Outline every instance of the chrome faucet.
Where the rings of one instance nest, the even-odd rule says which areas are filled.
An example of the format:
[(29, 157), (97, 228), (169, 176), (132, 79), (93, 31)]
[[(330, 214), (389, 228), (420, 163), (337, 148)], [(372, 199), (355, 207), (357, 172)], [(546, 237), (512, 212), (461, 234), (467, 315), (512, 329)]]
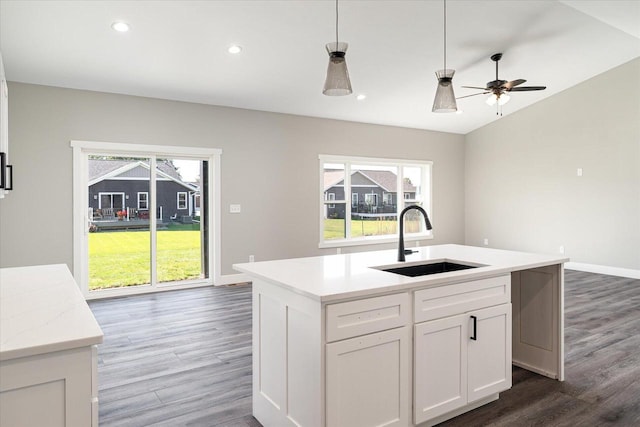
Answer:
[[(422, 213), (424, 217), (427, 230), (431, 230), (432, 226), (426, 212), (422, 207), (415, 205), (411, 205), (403, 209), (400, 215), (399, 222), (399, 234), (398, 257), (398, 261), (405, 261), (405, 254), (406, 252), (404, 248), (404, 232), (403, 230), (404, 216), (406, 212), (412, 209), (418, 210)], [(409, 254), (414, 251), (409, 250)]]

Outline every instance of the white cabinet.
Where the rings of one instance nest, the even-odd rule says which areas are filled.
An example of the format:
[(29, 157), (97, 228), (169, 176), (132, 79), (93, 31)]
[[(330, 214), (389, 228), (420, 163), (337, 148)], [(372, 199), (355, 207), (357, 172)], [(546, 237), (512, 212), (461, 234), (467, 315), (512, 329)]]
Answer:
[(414, 328), (414, 422), (418, 424), (438, 417), (511, 387), (511, 303), (496, 306), (418, 324)]
[(97, 354), (95, 345), (87, 347), (55, 352), (16, 359), (0, 363), (0, 426), (17, 426), (80, 427), (98, 426), (97, 387)]
[(326, 345), (326, 410), (328, 427), (340, 427), (407, 426), (409, 422), (409, 392), (410, 386), (409, 369), (409, 327), (403, 327), (331, 343)]
[(6, 188), (10, 188), (13, 184), (9, 178), (13, 178), (7, 172), (6, 166), (9, 160), (8, 155), (9, 144), (8, 131), (8, 91), (1, 52), (0, 55), (0, 198), (3, 198), (7, 192)]
[(55, 427), (96, 427), (98, 423), (97, 346), (102, 340), (103, 334), (66, 265), (48, 265), (0, 269), (0, 367), (0, 427), (40, 426)]
[(407, 292), (326, 305), (326, 314), (326, 411), (327, 427), (339, 427), (408, 426), (410, 413), (409, 391), (410, 387), (410, 296)]

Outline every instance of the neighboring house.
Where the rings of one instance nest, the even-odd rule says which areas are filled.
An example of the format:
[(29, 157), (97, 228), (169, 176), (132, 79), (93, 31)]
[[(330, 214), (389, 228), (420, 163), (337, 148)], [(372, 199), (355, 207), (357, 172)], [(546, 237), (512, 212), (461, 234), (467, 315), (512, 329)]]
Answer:
[[(391, 214), (397, 212), (398, 196), (410, 201), (415, 199), (417, 189), (407, 177), (404, 181), (402, 192), (398, 195), (397, 186), (398, 175), (390, 171), (372, 170), (358, 170), (351, 173), (351, 209), (352, 215), (361, 214)], [(325, 170), (324, 177), (324, 200), (345, 200), (344, 191), (344, 170)], [(345, 218), (345, 204), (326, 204), (325, 217), (330, 218)]]
[[(89, 180), (88, 184), (89, 196), (89, 207), (93, 212), (108, 213), (103, 219), (113, 218), (114, 213), (123, 210), (128, 211), (131, 215), (141, 218), (149, 218), (150, 201), (149, 196), (150, 175), (149, 171), (150, 167), (148, 163), (140, 160), (117, 160), (95, 159), (90, 158), (88, 162)], [(171, 163), (158, 161), (156, 168), (156, 182), (157, 188), (156, 217), (164, 221), (168, 221), (172, 218), (179, 218), (198, 214), (200, 209), (199, 203), (200, 199), (198, 186), (190, 183), (184, 182), (176, 169)]]

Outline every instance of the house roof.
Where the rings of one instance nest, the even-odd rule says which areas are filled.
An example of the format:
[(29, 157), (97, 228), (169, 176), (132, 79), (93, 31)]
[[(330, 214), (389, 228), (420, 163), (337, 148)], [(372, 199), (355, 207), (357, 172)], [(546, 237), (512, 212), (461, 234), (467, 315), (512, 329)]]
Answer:
[[(357, 173), (362, 175), (388, 192), (397, 192), (397, 175), (391, 171), (371, 170), (358, 170), (352, 172), (352, 176)], [(344, 179), (344, 170), (325, 170), (324, 175), (324, 189), (327, 190), (327, 189), (342, 183)], [(403, 192), (416, 192), (417, 187), (406, 177), (403, 188)]]
[[(94, 159), (90, 158), (88, 161), (88, 169), (89, 183), (92, 184), (108, 178), (112, 176), (116, 176), (139, 165), (149, 169), (149, 163), (141, 160), (126, 160), (104, 159)], [(192, 189), (196, 189), (195, 185), (183, 181), (179, 173), (171, 163), (163, 161), (159, 161), (156, 165), (156, 170), (163, 176)]]

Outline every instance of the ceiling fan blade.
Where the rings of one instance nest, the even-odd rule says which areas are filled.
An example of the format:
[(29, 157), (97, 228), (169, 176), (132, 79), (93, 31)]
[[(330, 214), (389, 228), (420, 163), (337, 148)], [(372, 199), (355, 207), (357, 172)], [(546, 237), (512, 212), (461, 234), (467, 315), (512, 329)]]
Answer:
[(483, 90), (487, 90), (489, 88), (482, 87), (466, 86), (460, 86), (463, 88), (467, 88)]
[(504, 88), (508, 90), (512, 89), (514, 87), (526, 82), (526, 80), (522, 79), (518, 79), (516, 80), (510, 81), (503, 85)]
[(456, 99), (468, 98), (469, 97), (491, 93), (492, 92), (480, 92), (482, 93), (478, 93), (464, 96), (458, 97)]
[(506, 89), (511, 92), (516, 91), (533, 91), (542, 90), (546, 89), (546, 86), (529, 86), (525, 87), (517, 87), (510, 89)]

